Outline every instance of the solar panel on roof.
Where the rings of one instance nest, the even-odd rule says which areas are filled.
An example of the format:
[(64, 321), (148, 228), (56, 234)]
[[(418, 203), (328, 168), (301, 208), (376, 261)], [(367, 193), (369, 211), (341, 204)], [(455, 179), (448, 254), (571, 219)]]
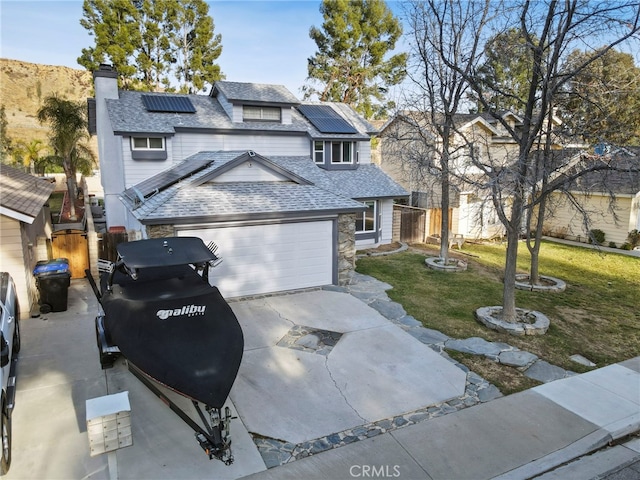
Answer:
[(296, 108), (322, 133), (331, 133), (354, 134), (358, 132), (352, 125), (341, 116), (329, 105), (301, 105)]
[(124, 194), (134, 202), (141, 200), (140, 196), (146, 199), (153, 194), (167, 188), (176, 183), (208, 166), (213, 160), (209, 157), (202, 157), (187, 160), (169, 169), (159, 173), (126, 190)]
[(194, 113), (196, 110), (191, 101), (188, 97), (180, 96), (152, 95), (142, 95), (142, 99), (145, 106), (148, 111), (174, 113)]

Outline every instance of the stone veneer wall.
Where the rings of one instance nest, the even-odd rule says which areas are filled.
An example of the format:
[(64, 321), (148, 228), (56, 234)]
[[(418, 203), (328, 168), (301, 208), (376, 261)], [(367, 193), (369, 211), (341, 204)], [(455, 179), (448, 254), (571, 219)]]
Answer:
[(150, 225), (146, 227), (148, 238), (159, 238), (170, 237), (175, 235), (174, 226), (172, 225)]
[(344, 214), (338, 216), (338, 285), (348, 285), (352, 279), (355, 268), (356, 249), (355, 242), (355, 223), (356, 218), (355, 214)]

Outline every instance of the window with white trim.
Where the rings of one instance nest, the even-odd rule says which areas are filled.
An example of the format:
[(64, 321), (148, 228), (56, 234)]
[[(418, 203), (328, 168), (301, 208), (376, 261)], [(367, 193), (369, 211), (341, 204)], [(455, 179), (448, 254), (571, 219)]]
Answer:
[(331, 163), (353, 163), (354, 153), (353, 142), (345, 142), (335, 141), (331, 143)]
[(255, 106), (243, 105), (243, 121), (260, 121), (281, 122), (281, 107)]
[(324, 142), (322, 141), (314, 141), (314, 160), (316, 164), (324, 164)]
[(164, 137), (132, 137), (131, 142), (132, 150), (165, 150)]
[(364, 212), (356, 213), (356, 233), (367, 233), (376, 231), (376, 217), (377, 219), (376, 210), (376, 201), (366, 201), (362, 203), (368, 208)]

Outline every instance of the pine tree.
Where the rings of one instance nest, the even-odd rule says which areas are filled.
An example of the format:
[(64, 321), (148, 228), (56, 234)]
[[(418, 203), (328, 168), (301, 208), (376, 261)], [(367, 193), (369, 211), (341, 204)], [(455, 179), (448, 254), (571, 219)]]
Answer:
[(166, 90), (196, 93), (223, 77), (216, 62), (222, 51), (221, 35), (214, 35), (214, 20), (208, 15), (209, 5), (203, 0), (84, 0), (81, 24), (95, 39), (95, 45), (82, 50), (78, 63), (89, 70), (96, 70), (101, 63), (110, 62), (118, 72), (121, 88), (149, 91)]
[[(406, 76), (407, 53), (399, 53), (386, 58), (393, 50), (402, 33), (401, 23), (382, 0), (323, 0), (320, 10), (323, 15), (324, 21), (322, 28), (311, 27), (310, 36), (316, 43), (318, 50), (314, 56), (308, 59), (308, 84), (303, 87), (306, 99), (316, 96), (323, 101), (346, 102), (367, 118), (380, 117), (390, 105), (384, 101), (389, 86), (398, 85)], [(320, 84), (315, 88), (314, 83)]]

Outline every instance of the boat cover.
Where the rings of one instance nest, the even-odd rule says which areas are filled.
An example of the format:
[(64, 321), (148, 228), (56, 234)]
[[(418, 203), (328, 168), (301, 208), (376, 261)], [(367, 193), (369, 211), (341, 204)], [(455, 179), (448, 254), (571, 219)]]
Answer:
[[(165, 262), (165, 266), (140, 269), (136, 280), (118, 270), (114, 273), (111, 291), (106, 291), (106, 275), (102, 279), (102, 303), (105, 314), (104, 324), (111, 343), (117, 345), (124, 356), (148, 376), (181, 394), (215, 408), (221, 408), (226, 401), (240, 366), (244, 343), (242, 330), (233, 312), (216, 287), (211, 286), (189, 265), (168, 266), (182, 253), (175, 247), (173, 253), (165, 253), (166, 257), (172, 259)], [(148, 240), (119, 245), (118, 249), (128, 266), (134, 268), (148, 267), (152, 262), (143, 260), (147, 252), (151, 253), (155, 249), (146, 247), (141, 249), (143, 259), (128, 264), (127, 255), (132, 248), (138, 248)], [(207, 262), (210, 252), (195, 256)], [(168, 249), (159, 243), (160, 250)], [(158, 265), (157, 256), (152, 264)], [(193, 262), (193, 254), (188, 261)]]

